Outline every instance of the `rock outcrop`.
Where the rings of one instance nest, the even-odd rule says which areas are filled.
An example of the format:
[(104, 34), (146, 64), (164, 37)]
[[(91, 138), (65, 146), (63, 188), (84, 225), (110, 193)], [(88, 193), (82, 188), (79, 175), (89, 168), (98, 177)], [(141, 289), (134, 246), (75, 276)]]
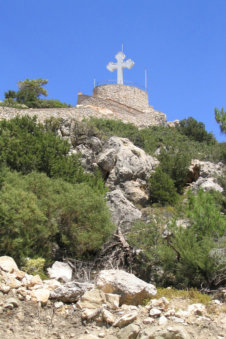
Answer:
[(223, 192), (223, 188), (218, 184), (217, 178), (223, 176), (223, 175), (225, 168), (224, 164), (220, 162), (216, 164), (208, 161), (202, 161), (195, 159), (196, 160), (192, 160), (192, 162), (189, 168), (189, 172), (187, 182), (190, 183), (190, 187), (191, 187), (193, 191), (197, 191), (198, 189), (202, 189), (205, 191), (214, 190), (219, 192)]
[(106, 196), (109, 207), (112, 213), (112, 217), (113, 221), (117, 226), (121, 226), (123, 232), (126, 232), (130, 227), (131, 223), (141, 218), (142, 215), (140, 211), (135, 205), (145, 206), (149, 198), (147, 185), (147, 181), (151, 174), (159, 163), (157, 159), (147, 154), (141, 149), (137, 147), (129, 140), (125, 138), (116, 137), (112, 137), (105, 141), (100, 140), (92, 131), (84, 130), (82, 125), (74, 124), (68, 132), (67, 128), (67, 134), (71, 135), (71, 139), (72, 146), (71, 153), (81, 153), (81, 161), (84, 168), (89, 171), (93, 171), (97, 169), (101, 170), (107, 186), (110, 192)]

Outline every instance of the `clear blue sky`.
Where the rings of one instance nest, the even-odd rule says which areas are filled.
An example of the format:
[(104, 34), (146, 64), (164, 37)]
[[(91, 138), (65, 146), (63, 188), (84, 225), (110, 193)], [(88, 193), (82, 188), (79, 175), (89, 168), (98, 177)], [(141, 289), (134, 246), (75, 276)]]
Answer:
[(214, 133), (219, 141), (225, 141), (214, 118), (214, 107), (226, 107), (226, 0), (34, 0), (0, 0), (0, 35), (1, 39), (0, 66), (0, 100), (4, 99), (4, 91), (17, 88), (16, 84), (18, 80), (44, 78), (49, 80), (47, 88), (50, 97), (75, 105), (78, 91), (88, 94), (92, 93), (94, 76), (100, 82), (116, 79), (116, 72), (110, 73), (106, 68), (107, 63), (114, 60), (114, 56), (121, 48), (121, 43), (124, 42), (124, 53), (135, 61), (135, 66), (130, 70), (126, 70), (124, 74), (125, 80), (144, 86), (144, 69), (148, 69), (148, 88), (150, 105), (167, 114), (167, 120), (183, 119), (190, 116), (205, 123), (207, 130)]

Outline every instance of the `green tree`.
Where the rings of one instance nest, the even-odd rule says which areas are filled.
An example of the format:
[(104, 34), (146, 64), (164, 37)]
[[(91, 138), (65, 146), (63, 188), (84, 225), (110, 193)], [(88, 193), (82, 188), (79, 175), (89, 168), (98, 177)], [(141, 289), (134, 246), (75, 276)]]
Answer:
[(191, 117), (187, 119), (181, 120), (178, 127), (176, 128), (180, 131), (179, 132), (187, 136), (191, 139), (200, 142), (205, 142), (208, 144), (214, 144), (216, 143), (216, 139), (214, 138), (213, 134), (206, 131), (204, 123), (198, 121)]
[(5, 99), (16, 99), (16, 94), (17, 96), (16, 91), (10, 90), (4, 93)]
[(48, 80), (39, 78), (41, 79), (34, 79), (32, 80), (26, 79), (23, 81), (19, 81), (18, 84), (19, 89), (16, 95), (17, 101), (18, 102), (26, 105), (29, 107), (36, 107), (37, 103), (39, 102), (40, 96), (45, 96), (45, 98), (48, 94), (47, 91), (42, 87), (48, 83)]
[(215, 118), (218, 123), (219, 123), (221, 131), (224, 133), (226, 133), (226, 113), (223, 108), (222, 106), (221, 110), (220, 110), (216, 108), (215, 109)]

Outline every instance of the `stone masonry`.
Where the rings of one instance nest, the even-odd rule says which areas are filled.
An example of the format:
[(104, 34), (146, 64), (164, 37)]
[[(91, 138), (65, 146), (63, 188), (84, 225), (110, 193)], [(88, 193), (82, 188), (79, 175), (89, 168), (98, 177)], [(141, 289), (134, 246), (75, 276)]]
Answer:
[(5, 119), (10, 119), (18, 115), (22, 116), (26, 115), (31, 116), (37, 116), (39, 121), (43, 122), (45, 120), (51, 117), (67, 119), (75, 119), (79, 121), (84, 120), (82, 119), (93, 117), (120, 120), (126, 123), (131, 123), (135, 125), (139, 128), (144, 128), (153, 125), (166, 125), (166, 116), (165, 114), (155, 110), (152, 106), (149, 106), (147, 93), (135, 87), (123, 85), (102, 85), (95, 88), (94, 87), (93, 96), (89, 96), (79, 93), (78, 97), (77, 106), (69, 108), (30, 109), (18, 109), (7, 107), (0, 107), (0, 120)]

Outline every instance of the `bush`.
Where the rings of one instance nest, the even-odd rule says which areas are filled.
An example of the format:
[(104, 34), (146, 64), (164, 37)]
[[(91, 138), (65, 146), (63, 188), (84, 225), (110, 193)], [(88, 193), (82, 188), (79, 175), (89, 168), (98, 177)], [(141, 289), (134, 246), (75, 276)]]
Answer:
[(159, 203), (164, 206), (168, 204), (173, 205), (176, 203), (177, 199), (177, 195), (173, 180), (169, 177), (169, 175), (165, 173), (159, 168), (151, 175), (151, 176), (149, 180), (149, 186), (150, 202), (153, 203)]
[[(152, 211), (151, 222), (147, 224), (143, 223), (134, 225), (128, 239), (132, 245), (141, 249), (143, 254), (139, 266), (147, 279), (152, 279), (161, 286), (174, 286), (178, 288), (201, 287), (215, 288), (225, 284), (226, 270), (225, 249), (226, 219), (220, 210), (220, 206), (214, 196), (210, 193), (201, 191), (196, 195), (189, 193), (179, 205), (173, 221), (169, 219), (168, 222), (163, 217), (157, 219), (154, 211)], [(176, 224), (177, 218), (188, 220), (190, 225), (185, 228)], [(168, 229), (163, 233), (164, 227), (167, 223)]]
[(157, 148), (168, 150), (172, 149), (175, 150), (181, 150), (191, 158), (196, 159), (214, 161), (214, 162), (221, 161), (226, 162), (226, 152), (224, 143), (217, 143), (215, 139), (211, 133), (206, 132), (203, 124), (197, 122), (198, 126), (202, 125), (202, 128), (198, 127), (198, 132), (203, 133), (203, 141), (195, 140), (197, 139), (183, 132), (177, 128), (171, 128), (167, 126), (151, 126), (140, 130), (135, 126), (128, 123), (124, 123), (120, 121), (105, 119), (92, 118), (88, 121), (84, 121), (85, 126), (91, 126), (96, 129), (96, 133), (99, 133), (99, 137), (106, 138), (114, 135), (116, 136), (128, 138), (137, 146), (141, 148), (153, 156)]
[(24, 266), (21, 267), (22, 270), (29, 274), (34, 275), (38, 275), (42, 278), (40, 279), (48, 279), (48, 278), (44, 272), (44, 268), (46, 260), (43, 258), (39, 258), (41, 257), (34, 259), (26, 258), (25, 261)]
[(188, 168), (190, 164), (191, 160), (191, 157), (189, 153), (183, 149), (177, 149), (175, 150), (171, 148), (171, 149), (167, 151), (163, 150), (160, 155), (159, 157), (160, 163), (160, 167), (164, 173), (168, 174), (168, 176), (172, 179), (177, 191), (179, 194), (183, 193), (184, 187), (186, 183), (188, 172)]
[(180, 133), (185, 135), (191, 139), (200, 142), (205, 142), (208, 144), (216, 144), (216, 140), (212, 133), (208, 133), (205, 128), (205, 126), (202, 122), (198, 122), (198, 121), (191, 117), (187, 119), (181, 120), (178, 127), (177, 128)]
[(81, 166), (78, 156), (73, 155), (69, 156), (70, 145), (67, 140), (64, 140), (56, 135), (56, 131), (46, 130), (42, 124), (38, 123), (36, 118), (31, 118), (26, 116), (21, 118), (17, 117), (8, 121), (4, 120), (0, 122), (0, 164), (4, 164), (13, 170), (27, 174), (33, 171), (44, 172), (50, 177), (57, 178), (61, 178), (66, 181), (73, 183), (87, 182), (94, 190), (104, 193), (106, 192), (102, 178), (98, 173), (96, 175), (85, 173)]
[[(11, 173), (8, 170), (5, 175), (0, 193), (0, 234), (1, 238), (0, 249), (0, 255), (8, 255), (18, 258), (18, 262), (22, 262), (28, 257), (32, 258), (39, 257), (46, 259), (48, 263), (57, 256), (65, 255), (79, 258), (90, 255), (98, 250), (114, 229), (110, 219), (110, 214), (106, 205), (102, 194), (95, 192), (86, 183), (73, 185), (60, 179), (50, 179), (43, 173), (37, 173), (33, 172), (25, 176), (15, 172)], [(54, 248), (59, 248), (58, 253), (55, 252)]]

